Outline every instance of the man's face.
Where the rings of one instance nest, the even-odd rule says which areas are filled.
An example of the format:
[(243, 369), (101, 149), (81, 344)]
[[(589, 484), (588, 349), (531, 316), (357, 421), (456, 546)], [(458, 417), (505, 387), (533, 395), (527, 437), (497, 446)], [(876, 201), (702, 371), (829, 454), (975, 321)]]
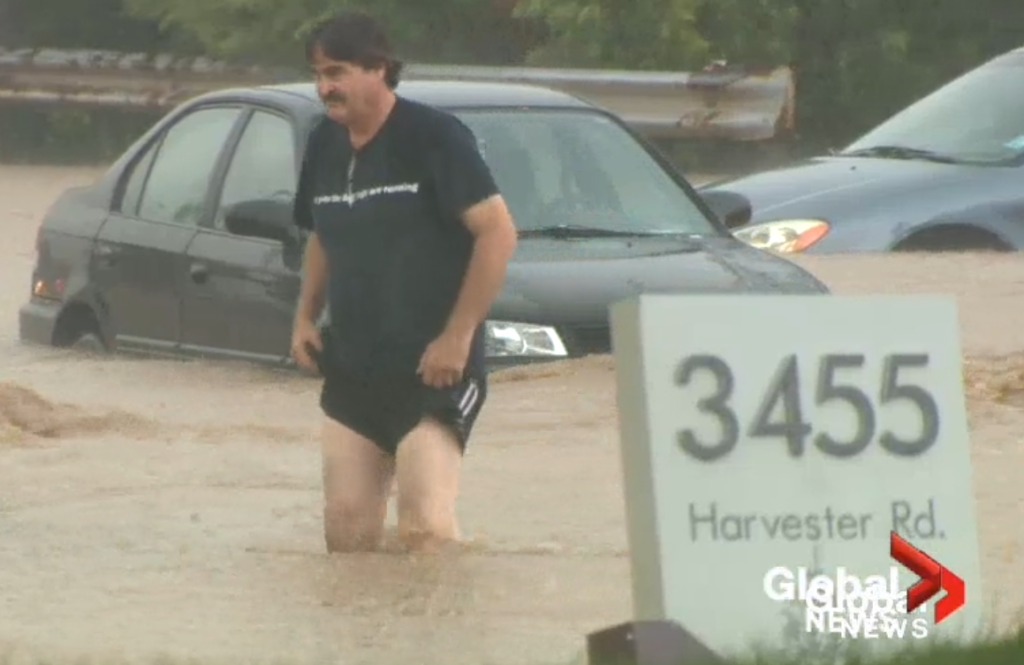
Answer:
[(318, 94), (325, 105), (329, 117), (338, 123), (347, 125), (352, 119), (357, 118), (371, 107), (372, 103), (386, 88), (383, 68), (365, 69), (354, 63), (327, 58), (319, 48), (315, 50), (311, 63), (316, 80)]

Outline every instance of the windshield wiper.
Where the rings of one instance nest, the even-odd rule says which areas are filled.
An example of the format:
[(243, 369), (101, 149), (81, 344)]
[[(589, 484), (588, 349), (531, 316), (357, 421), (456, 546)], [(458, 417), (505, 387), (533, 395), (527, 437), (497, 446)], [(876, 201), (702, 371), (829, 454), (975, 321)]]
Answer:
[(933, 151), (898, 145), (879, 145), (852, 151), (837, 153), (837, 156), (858, 157), (862, 156), (867, 157), (877, 157), (901, 159), (913, 159), (929, 161), (940, 163), (953, 164), (963, 163), (964, 160)]
[(663, 231), (635, 231), (611, 229), (578, 225), (563, 224), (534, 228), (523, 229), (519, 231), (519, 237), (526, 238), (537, 237), (561, 239), (586, 238), (604, 238), (621, 237), (638, 238), (666, 236), (691, 235), (685, 232)]

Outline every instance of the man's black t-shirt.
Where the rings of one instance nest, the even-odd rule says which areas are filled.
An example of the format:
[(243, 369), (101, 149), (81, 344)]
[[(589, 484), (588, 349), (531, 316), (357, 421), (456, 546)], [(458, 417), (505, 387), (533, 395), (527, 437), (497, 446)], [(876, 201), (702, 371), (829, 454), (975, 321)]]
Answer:
[[(471, 255), (474, 240), (461, 221), (462, 211), (499, 191), (470, 129), (452, 114), (400, 97), (374, 139), (355, 152), (345, 127), (325, 117), (310, 134), (297, 189), (294, 220), (301, 227), (316, 232), (328, 258), (328, 300), (332, 340), (330, 361), (347, 371), (369, 378), (413, 377), (426, 346), (441, 333), (456, 302)], [(483, 371), (483, 328), (477, 331), (467, 367), (467, 375)]]

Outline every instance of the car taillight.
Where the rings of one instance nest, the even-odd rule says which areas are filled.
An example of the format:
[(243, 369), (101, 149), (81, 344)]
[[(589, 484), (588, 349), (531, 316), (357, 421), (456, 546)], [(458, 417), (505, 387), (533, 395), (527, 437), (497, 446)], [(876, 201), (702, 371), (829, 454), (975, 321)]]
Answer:
[(33, 285), (33, 297), (54, 300), (58, 300), (62, 298), (65, 290), (66, 284), (64, 279), (56, 279), (51, 281), (43, 279), (37, 279)]
[(41, 225), (36, 234), (35, 247), (36, 257), (32, 288), (32, 295), (37, 298), (58, 300), (63, 297), (66, 286), (65, 280), (48, 274), (51, 269), (43, 263), (50, 263), (44, 259), (47, 255), (46, 239)]

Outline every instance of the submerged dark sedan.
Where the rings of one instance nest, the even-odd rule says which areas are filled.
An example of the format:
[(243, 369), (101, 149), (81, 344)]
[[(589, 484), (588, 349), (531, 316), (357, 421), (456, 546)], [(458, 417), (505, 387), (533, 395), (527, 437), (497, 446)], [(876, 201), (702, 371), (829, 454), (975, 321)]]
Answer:
[(956, 79), (893, 116), (840, 152), (741, 178), (710, 183), (700, 191), (740, 193), (752, 203), (752, 216), (749, 224), (735, 232), (738, 237), (754, 246), (785, 252), (819, 253), (960, 250), (1018, 250), (1024, 247), (1024, 85), (1024, 48), (996, 58)]
[[(166, 116), (124, 153), (95, 184), (65, 192), (49, 210), (39, 231), (31, 296), (20, 312), (20, 338), (47, 344), (182, 355), (236, 357), (286, 363), (305, 238), (291, 222), (291, 203), (307, 134), (323, 112), (312, 83), (219, 91), (191, 100)], [(520, 227), (521, 239), (503, 291), (488, 324), (488, 350), (494, 362), (563, 357), (610, 351), (608, 305), (638, 292), (827, 294), (824, 284), (793, 264), (733, 239), (726, 226), (745, 222), (750, 206), (740, 197), (717, 193), (703, 199), (616, 117), (569, 95), (537, 87), (463, 82), (410, 82), (401, 84), (399, 94), (456, 112), (473, 130)]]

